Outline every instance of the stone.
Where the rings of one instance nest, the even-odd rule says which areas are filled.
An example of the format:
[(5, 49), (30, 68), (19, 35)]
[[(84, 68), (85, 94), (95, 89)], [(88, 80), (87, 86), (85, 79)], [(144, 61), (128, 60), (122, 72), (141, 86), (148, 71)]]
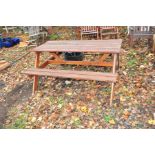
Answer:
[(65, 81), (66, 86), (67, 85), (71, 84), (71, 81), (67, 81), (69, 80)]

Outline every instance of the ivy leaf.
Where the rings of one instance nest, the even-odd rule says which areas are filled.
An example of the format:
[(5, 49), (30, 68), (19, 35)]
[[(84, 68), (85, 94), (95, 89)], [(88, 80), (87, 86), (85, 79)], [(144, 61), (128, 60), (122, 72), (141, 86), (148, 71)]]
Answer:
[(105, 115), (104, 118), (105, 122), (109, 123), (110, 119), (111, 121), (111, 116), (107, 115)]

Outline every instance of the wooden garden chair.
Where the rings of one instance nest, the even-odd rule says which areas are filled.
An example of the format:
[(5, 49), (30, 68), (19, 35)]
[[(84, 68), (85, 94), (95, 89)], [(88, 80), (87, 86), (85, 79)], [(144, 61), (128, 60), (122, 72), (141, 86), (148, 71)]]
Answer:
[(99, 39), (99, 27), (97, 26), (81, 26), (80, 28), (81, 36), (81, 40), (83, 40), (83, 35), (96, 35), (97, 39)]
[(2, 29), (5, 30), (7, 34), (11, 31), (15, 33), (15, 29), (18, 27), (12, 26), (6, 26)]
[(100, 31), (100, 36), (102, 40), (103, 38), (103, 36), (109, 35), (111, 35), (109, 36), (114, 35), (117, 40), (119, 36), (117, 35), (119, 35), (118, 31), (118, 27), (114, 26), (101, 26), (99, 27)]
[(154, 33), (155, 32), (151, 31), (151, 27), (149, 26), (129, 26), (128, 29), (129, 43), (130, 46), (133, 46), (134, 41), (140, 38), (148, 39), (148, 41), (152, 40), (153, 39), (153, 35)]
[(35, 45), (36, 47), (39, 43), (39, 39), (41, 38), (43, 43), (45, 41), (45, 37), (47, 37), (47, 32), (43, 31), (41, 30), (43, 30), (41, 26), (24, 26), (23, 29), (24, 33), (27, 33), (29, 37), (29, 42), (28, 40), (29, 43)]

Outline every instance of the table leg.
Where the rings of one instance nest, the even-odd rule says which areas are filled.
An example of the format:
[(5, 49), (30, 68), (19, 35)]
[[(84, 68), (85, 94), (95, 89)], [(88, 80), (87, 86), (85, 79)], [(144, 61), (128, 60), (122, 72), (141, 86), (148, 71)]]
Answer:
[[(114, 54), (113, 61), (113, 67), (112, 69), (113, 75), (116, 71), (116, 64), (117, 58), (117, 54)], [(114, 90), (114, 82), (112, 82), (111, 87), (111, 93), (110, 100), (110, 104), (111, 106), (113, 102)]]
[[(34, 76), (33, 87), (33, 95), (35, 92), (38, 88), (38, 76), (36, 75)], [(36, 54), (35, 61), (35, 68), (38, 68), (39, 66), (40, 57), (40, 53), (36, 53), (38, 52), (34, 53)]]
[(155, 33), (153, 36), (153, 51), (155, 54)]
[(116, 71), (116, 64), (117, 58), (117, 54), (114, 54), (113, 59), (113, 65), (112, 72), (115, 73)]
[(114, 82), (112, 82), (111, 87), (111, 93), (110, 100), (110, 104), (111, 106), (113, 102), (113, 98), (114, 92), (113, 94), (114, 90)]
[(117, 63), (118, 67), (117, 65), (117, 70), (119, 71), (120, 64), (119, 59), (119, 54), (117, 54)]

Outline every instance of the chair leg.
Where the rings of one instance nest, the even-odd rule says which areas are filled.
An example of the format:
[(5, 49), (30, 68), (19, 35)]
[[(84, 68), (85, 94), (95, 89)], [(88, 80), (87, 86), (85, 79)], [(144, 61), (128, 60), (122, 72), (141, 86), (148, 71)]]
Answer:
[(120, 38), (119, 37), (119, 33), (116, 34), (116, 39)]
[(100, 35), (102, 41), (102, 32)]
[(113, 98), (114, 86), (114, 81), (111, 85), (111, 93), (110, 100), (110, 104), (111, 106), (113, 102)]
[(97, 32), (97, 41), (99, 38), (99, 34)]
[(81, 40), (83, 40), (82, 35), (81, 33)]
[(148, 39), (148, 46), (150, 49), (153, 45), (153, 39)]
[(130, 47), (133, 47), (133, 43), (134, 41), (132, 36), (129, 36), (129, 43)]

